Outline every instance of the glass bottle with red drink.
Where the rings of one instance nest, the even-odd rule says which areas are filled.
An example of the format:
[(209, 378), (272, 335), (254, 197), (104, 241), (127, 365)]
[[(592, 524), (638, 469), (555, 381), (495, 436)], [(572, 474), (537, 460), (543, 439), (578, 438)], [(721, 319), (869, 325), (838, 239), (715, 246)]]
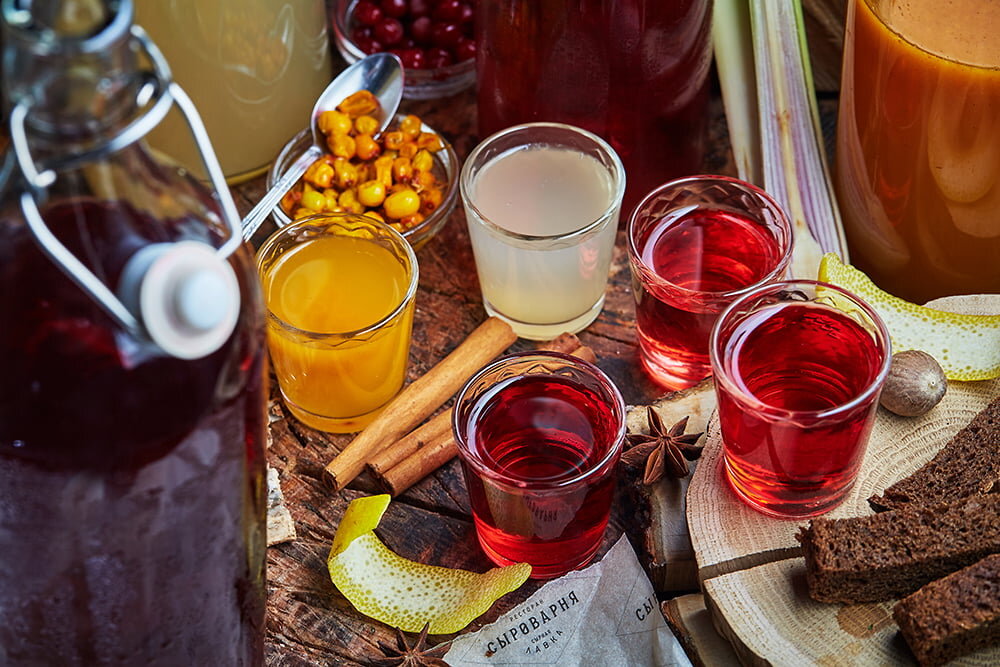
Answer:
[[(0, 163), (0, 543), (0, 664), (263, 665), (265, 521), (263, 313), (251, 256), (241, 241), (238, 216), (198, 117), (154, 45), (134, 23), (131, 0), (96, 2), (2, 0), (3, 88), (10, 143)], [(190, 124), (216, 193), (148, 153), (142, 139), (175, 103)], [(153, 65), (139, 70), (140, 56)]]
[(482, 138), (510, 125), (538, 121), (556, 121), (587, 129), (609, 142), (624, 162), (628, 182), (623, 210), (626, 214), (648, 192), (666, 180), (701, 172), (708, 127), (709, 74), (711, 61), (711, 0), (497, 0), (476, 3), (478, 106), (478, 131)]

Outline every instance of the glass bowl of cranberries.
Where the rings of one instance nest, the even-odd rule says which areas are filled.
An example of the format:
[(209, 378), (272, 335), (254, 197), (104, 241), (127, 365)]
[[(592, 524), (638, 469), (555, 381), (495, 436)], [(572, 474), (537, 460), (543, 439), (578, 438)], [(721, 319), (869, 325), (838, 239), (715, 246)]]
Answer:
[(429, 99), (453, 95), (473, 85), (475, 81), (475, 63), (476, 43), (473, 36), (473, 7), (475, 0), (336, 0), (334, 4), (333, 27), (337, 49), (349, 65), (370, 53), (389, 51), (400, 57), (405, 69), (404, 97), (411, 99)]

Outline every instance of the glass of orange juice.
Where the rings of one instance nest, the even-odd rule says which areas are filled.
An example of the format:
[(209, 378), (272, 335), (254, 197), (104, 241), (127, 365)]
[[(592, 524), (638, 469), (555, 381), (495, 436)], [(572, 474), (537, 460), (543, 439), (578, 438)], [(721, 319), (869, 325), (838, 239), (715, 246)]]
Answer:
[(274, 370), (286, 407), (303, 423), (319, 430), (342, 433), (361, 431), (402, 388), (408, 359), (418, 273), (417, 259), (409, 243), (391, 227), (370, 217), (348, 214), (309, 216), (276, 231), (258, 250), (257, 263), (267, 309), (268, 343)]

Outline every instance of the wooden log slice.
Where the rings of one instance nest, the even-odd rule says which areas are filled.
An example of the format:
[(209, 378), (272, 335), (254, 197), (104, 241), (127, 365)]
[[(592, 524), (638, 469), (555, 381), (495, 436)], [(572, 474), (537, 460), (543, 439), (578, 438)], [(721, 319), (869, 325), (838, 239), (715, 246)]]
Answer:
[[(744, 664), (906, 664), (913, 661), (891, 618), (891, 603), (858, 605), (819, 604), (808, 597), (799, 545), (793, 536), (806, 520), (781, 520), (758, 513), (738, 499), (725, 480), (717, 417), (710, 421), (705, 450), (690, 483), (687, 498), (687, 518), (700, 580), (717, 627), (734, 645)], [(1000, 379), (977, 382), (951, 382), (943, 402), (922, 417), (903, 418), (880, 408), (859, 477), (845, 502), (825, 515), (832, 518), (872, 514), (866, 499), (919, 468), (1000, 393)], [(1000, 313), (1000, 294), (936, 300), (930, 304), (937, 308), (973, 314)], [(961, 665), (1000, 664), (1000, 649), (992, 649), (967, 658)]]
[[(819, 603), (807, 597), (804, 559), (794, 558), (766, 564), (720, 576), (705, 582), (706, 601), (720, 634), (729, 639), (744, 665), (821, 665), (825, 667), (856, 665), (916, 665), (891, 616), (892, 602), (847, 605)], [(1000, 646), (984, 649), (948, 664), (954, 666), (983, 667), (1000, 664)]]

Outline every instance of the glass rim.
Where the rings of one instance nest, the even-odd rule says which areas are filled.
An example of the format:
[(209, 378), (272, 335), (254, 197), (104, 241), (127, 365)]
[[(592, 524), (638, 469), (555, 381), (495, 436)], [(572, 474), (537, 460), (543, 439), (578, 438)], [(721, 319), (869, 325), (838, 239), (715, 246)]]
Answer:
[[(735, 400), (759, 413), (774, 417), (790, 419), (798, 418), (827, 419), (849, 411), (865, 403), (880, 390), (888, 374), (892, 356), (891, 339), (887, 326), (877, 311), (859, 296), (841, 287), (817, 280), (793, 279), (762, 285), (735, 300), (718, 317), (711, 331), (709, 343), (709, 353), (714, 381), (723, 385)], [(815, 291), (817, 287), (832, 290), (851, 301), (871, 320), (878, 335), (873, 337), (884, 355), (878, 371), (861, 392), (846, 402), (836, 406), (819, 410), (794, 410), (775, 407), (764, 402), (735, 382), (720, 359), (719, 347), (722, 343), (720, 337), (723, 323), (729, 319), (741, 305), (769, 291), (789, 288), (796, 286), (807, 286)]]
[(376, 333), (401, 315), (414, 299), (419, 281), (419, 268), (415, 252), (410, 244), (402, 234), (385, 223), (368, 216), (348, 213), (321, 213), (301, 218), (274, 231), (261, 245), (256, 254), (256, 265), (258, 278), (261, 274), (261, 264), (265, 255), (277, 244), (280, 239), (299, 228), (325, 220), (333, 225), (340, 221), (351, 221), (365, 223), (389, 236), (404, 249), (409, 269), (409, 284), (399, 303), (386, 315), (374, 323), (358, 329), (340, 332), (316, 332), (294, 326), (275, 314), (264, 299), (264, 305), (268, 319), (273, 320), (284, 330), (295, 335), (310, 338), (314, 340), (343, 339), (352, 339)]
[[(673, 179), (658, 186), (647, 194), (632, 211), (626, 225), (627, 248), (630, 262), (653, 282), (685, 295), (699, 295), (717, 299), (738, 298), (759, 287), (772, 283), (783, 274), (790, 264), (794, 245), (792, 225), (785, 212), (775, 199), (762, 189), (752, 184), (733, 177), (721, 175), (700, 174)], [(639, 214), (646, 204), (670, 188), (697, 181), (716, 181), (736, 186), (759, 198), (776, 212), (787, 237), (787, 241), (775, 267), (760, 279), (752, 284), (733, 290), (719, 291), (695, 290), (679, 285), (662, 277), (642, 260), (641, 254), (636, 246), (635, 228)]]
[(893, 21), (887, 20), (885, 9), (881, 7), (879, 0), (862, 0), (869, 9), (876, 21), (895, 37), (910, 47), (918, 51), (925, 56), (937, 60), (953, 65), (957, 65), (981, 71), (985, 73), (997, 71), (1000, 63), (987, 64), (953, 56), (928, 48), (917, 43), (909, 36), (900, 31)]
[[(479, 224), (499, 236), (517, 241), (529, 243), (571, 241), (587, 235), (600, 227), (614, 216), (616, 210), (620, 209), (626, 186), (626, 173), (622, 162), (616, 151), (604, 140), (596, 134), (582, 128), (568, 124), (544, 121), (519, 124), (505, 128), (487, 137), (476, 146), (465, 160), (460, 172), (459, 183), (463, 205), (475, 215), (466, 215), (467, 222)], [(612, 175), (614, 188), (608, 205), (597, 218), (574, 230), (558, 234), (536, 235), (514, 232), (498, 225), (482, 213), (469, 196), (472, 178), (472, 165), (489, 146), (508, 135), (536, 128), (554, 129), (578, 135), (594, 143), (612, 162)], [(533, 141), (513, 148), (517, 150), (534, 146), (553, 145), (547, 142)]]
[(460, 458), (474, 469), (476, 473), (507, 489), (523, 491), (528, 484), (489, 467), (480, 456), (473, 454), (468, 445), (465, 429), (461, 428), (467, 422), (459, 409), (473, 385), (487, 375), (504, 366), (534, 357), (564, 361), (589, 373), (610, 395), (615, 414), (618, 418), (618, 425), (612, 437), (613, 441), (603, 457), (585, 470), (569, 478), (553, 482), (531, 483), (538, 491), (554, 491), (573, 487), (594, 477), (604, 471), (622, 451), (627, 429), (625, 402), (618, 388), (608, 375), (594, 364), (583, 359), (561, 352), (538, 350), (530, 350), (506, 355), (484, 366), (467, 380), (456, 396), (452, 413), (452, 430)]

